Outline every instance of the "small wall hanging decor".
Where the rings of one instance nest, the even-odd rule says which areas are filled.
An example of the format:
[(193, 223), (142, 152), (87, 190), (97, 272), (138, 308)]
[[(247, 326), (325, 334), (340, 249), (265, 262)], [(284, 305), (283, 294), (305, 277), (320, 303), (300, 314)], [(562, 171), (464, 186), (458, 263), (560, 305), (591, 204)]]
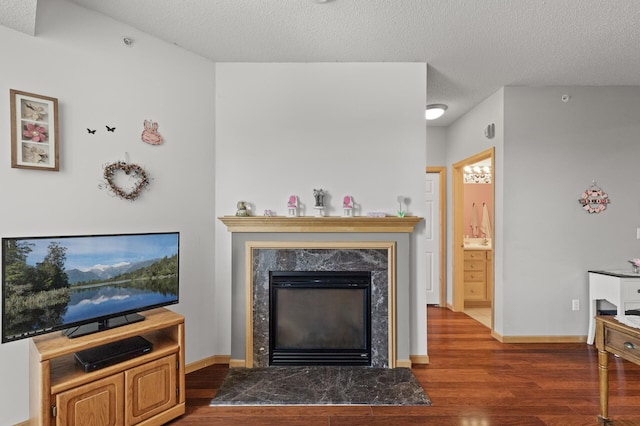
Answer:
[(594, 180), (591, 187), (586, 190), (582, 193), (581, 197), (578, 201), (583, 207), (583, 209), (589, 213), (599, 213), (605, 210), (608, 203), (610, 203), (610, 200), (608, 196), (602, 189), (598, 187)]
[[(114, 126), (112, 127), (108, 125), (105, 125), (105, 127), (107, 131), (107, 133), (115, 133), (116, 127)], [(87, 127), (86, 129), (88, 133), (88, 134), (95, 135), (97, 130), (98, 129), (92, 129)]]
[[(149, 179), (145, 170), (140, 166), (136, 164), (130, 164), (123, 161), (119, 161), (106, 165), (104, 171), (104, 177), (107, 183), (108, 189), (120, 198), (133, 201), (140, 195), (142, 190), (149, 184)], [(123, 173), (133, 180), (133, 187), (129, 190), (123, 189), (115, 182), (116, 177), (119, 173)]]
[(159, 145), (163, 143), (163, 139), (161, 135), (157, 131), (158, 127), (158, 123), (154, 122), (150, 120), (144, 120), (144, 130), (141, 136), (142, 141), (148, 144), (153, 145)]
[(11, 164), (13, 168), (18, 168), (59, 171), (58, 131), (58, 99), (10, 89), (11, 126)]

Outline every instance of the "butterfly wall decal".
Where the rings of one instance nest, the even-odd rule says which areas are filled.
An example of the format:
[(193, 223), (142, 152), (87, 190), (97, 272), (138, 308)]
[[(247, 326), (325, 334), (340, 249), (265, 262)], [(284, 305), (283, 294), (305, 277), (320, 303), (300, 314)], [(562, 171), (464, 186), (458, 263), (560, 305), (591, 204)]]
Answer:
[(104, 126), (106, 127), (108, 132), (114, 132), (116, 128), (114, 127), (109, 127), (108, 125)]
[(92, 130), (88, 128), (87, 129), (88, 133), (91, 134), (95, 134), (96, 132), (96, 130)]

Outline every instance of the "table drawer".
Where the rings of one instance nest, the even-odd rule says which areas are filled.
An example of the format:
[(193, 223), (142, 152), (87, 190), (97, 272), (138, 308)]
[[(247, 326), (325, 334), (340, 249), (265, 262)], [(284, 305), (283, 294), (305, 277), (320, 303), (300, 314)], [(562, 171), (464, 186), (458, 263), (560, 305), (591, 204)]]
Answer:
[(613, 352), (618, 354), (624, 358), (636, 363), (640, 363), (640, 338), (634, 336), (611, 328), (605, 328), (605, 346), (609, 348)]
[(622, 283), (622, 293), (624, 301), (635, 300), (640, 300), (640, 282), (634, 279), (633, 281), (626, 281)]

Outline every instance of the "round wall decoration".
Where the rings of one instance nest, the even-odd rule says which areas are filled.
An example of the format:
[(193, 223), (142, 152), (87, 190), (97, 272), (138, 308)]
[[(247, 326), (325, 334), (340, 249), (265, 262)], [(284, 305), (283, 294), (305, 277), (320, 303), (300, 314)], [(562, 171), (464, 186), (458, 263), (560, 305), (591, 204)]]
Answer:
[(608, 195), (600, 188), (597, 185), (594, 181), (591, 187), (583, 192), (579, 201), (585, 211), (589, 213), (599, 213), (605, 210), (607, 205), (610, 201)]
[[(146, 172), (141, 166), (134, 164), (130, 164), (123, 161), (120, 161), (107, 165), (104, 170), (104, 177), (110, 190), (118, 197), (129, 200), (134, 200), (139, 196), (141, 192), (149, 183), (149, 179)], [(124, 190), (115, 183), (115, 176), (122, 171), (134, 181), (133, 188), (129, 191)]]

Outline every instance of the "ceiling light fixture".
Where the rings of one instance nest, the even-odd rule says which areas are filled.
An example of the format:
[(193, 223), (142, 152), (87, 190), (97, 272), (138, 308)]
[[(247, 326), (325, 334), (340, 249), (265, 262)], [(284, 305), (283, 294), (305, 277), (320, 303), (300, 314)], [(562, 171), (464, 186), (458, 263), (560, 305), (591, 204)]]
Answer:
[(438, 118), (441, 117), (448, 108), (448, 106), (444, 104), (429, 104), (426, 108), (425, 116), (426, 120), (433, 120)]

